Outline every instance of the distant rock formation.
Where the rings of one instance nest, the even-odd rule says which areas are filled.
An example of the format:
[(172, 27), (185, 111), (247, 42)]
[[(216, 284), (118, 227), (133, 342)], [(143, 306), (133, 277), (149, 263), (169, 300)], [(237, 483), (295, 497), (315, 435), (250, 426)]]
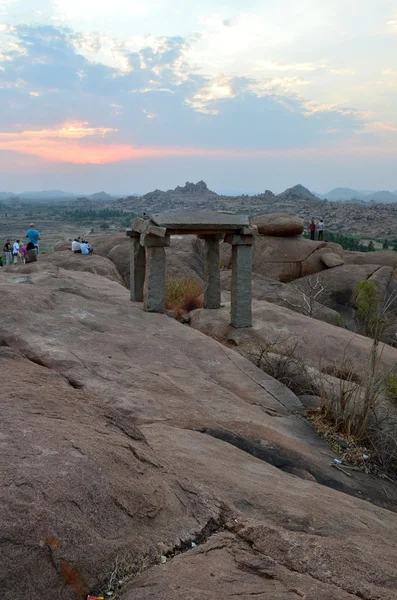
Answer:
[(195, 184), (190, 182), (186, 182), (185, 186), (177, 186), (173, 192), (180, 193), (202, 193), (218, 195), (216, 193), (208, 189), (207, 184), (202, 180)]
[(303, 200), (301, 199), (310, 200), (317, 202), (321, 200), (306, 188), (302, 185), (298, 184), (286, 190), (277, 196), (278, 199), (285, 200)]

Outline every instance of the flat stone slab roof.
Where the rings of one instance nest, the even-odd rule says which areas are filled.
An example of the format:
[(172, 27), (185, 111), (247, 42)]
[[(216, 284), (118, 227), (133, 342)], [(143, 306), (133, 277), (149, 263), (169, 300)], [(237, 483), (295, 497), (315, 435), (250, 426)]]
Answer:
[(186, 230), (186, 232), (200, 230), (220, 230), (239, 230), (249, 225), (249, 217), (245, 215), (233, 215), (212, 211), (180, 211), (178, 212), (173, 212), (159, 213), (150, 215), (150, 219), (155, 225), (169, 229)]

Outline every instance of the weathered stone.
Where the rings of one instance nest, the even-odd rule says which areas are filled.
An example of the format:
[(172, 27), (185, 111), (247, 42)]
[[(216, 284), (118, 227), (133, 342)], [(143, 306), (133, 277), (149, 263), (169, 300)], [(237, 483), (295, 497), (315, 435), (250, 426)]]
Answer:
[(302, 234), (304, 230), (304, 221), (297, 217), (281, 213), (273, 213), (255, 217), (252, 221), (252, 224), (256, 225), (260, 234), (271, 236), (279, 236), (283, 237), (296, 236)]
[(137, 232), (141, 233), (145, 232), (147, 227), (150, 222), (150, 218), (148, 217), (137, 217), (133, 220), (131, 230)]
[(241, 232), (243, 236), (244, 235), (257, 235), (258, 233), (258, 227), (255, 225), (251, 225), (248, 227), (244, 227)]
[(326, 253), (322, 254), (321, 259), (325, 266), (329, 268), (337, 267), (343, 265), (344, 261), (338, 254), (330, 252), (331, 253)]
[(165, 312), (165, 248), (164, 247), (146, 247), (146, 274), (144, 288), (144, 310), (148, 312), (163, 313)]
[(252, 310), (251, 306), (252, 302), (252, 245), (232, 245), (232, 277), (231, 300), (231, 325), (237, 328), (252, 327)]
[(205, 239), (205, 277), (204, 300), (204, 307), (210, 309), (218, 309), (220, 306), (221, 298), (220, 275), (220, 265), (219, 240), (214, 236), (207, 236)]
[(207, 229), (211, 230), (218, 229), (233, 229), (238, 230), (249, 225), (249, 220), (247, 216), (243, 215), (236, 215), (224, 214), (213, 211), (180, 211), (182, 212), (162, 213), (151, 215), (151, 219), (154, 224), (163, 227), (180, 230), (184, 229), (187, 231), (201, 229), (204, 231)]
[(145, 249), (141, 246), (139, 237), (130, 237), (130, 297), (132, 301), (143, 302), (143, 295), (145, 276), (146, 260), (145, 253)]
[(140, 244), (146, 248), (155, 247), (166, 247), (170, 246), (170, 236), (160, 237), (155, 237), (149, 234), (145, 233), (140, 236)]

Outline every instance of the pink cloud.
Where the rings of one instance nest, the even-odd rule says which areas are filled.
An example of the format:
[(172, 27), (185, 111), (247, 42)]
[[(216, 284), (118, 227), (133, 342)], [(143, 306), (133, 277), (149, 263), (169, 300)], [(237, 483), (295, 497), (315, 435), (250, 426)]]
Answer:
[[(131, 145), (105, 141), (103, 137), (118, 130), (99, 127), (88, 127), (88, 123), (76, 122), (70, 122), (53, 129), (31, 130), (22, 130), (18, 132), (0, 132), (0, 150), (11, 151), (20, 155), (28, 155), (40, 158), (46, 162), (81, 164), (102, 164), (150, 158), (185, 157), (241, 158), (260, 157), (276, 158), (326, 156), (386, 154), (397, 154), (397, 144), (367, 145), (362, 144), (358, 138), (338, 144), (322, 147), (256, 150), (233, 149), (172, 146), (150, 146), (138, 147)], [(83, 141), (85, 137), (91, 137), (90, 142)]]

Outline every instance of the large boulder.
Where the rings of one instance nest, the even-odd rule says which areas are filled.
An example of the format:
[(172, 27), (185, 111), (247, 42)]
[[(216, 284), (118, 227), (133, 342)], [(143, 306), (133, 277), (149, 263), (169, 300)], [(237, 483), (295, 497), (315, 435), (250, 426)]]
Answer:
[(394, 268), (397, 266), (397, 252), (391, 251), (362, 252), (349, 251), (345, 251), (344, 256), (346, 264), (350, 264), (365, 265), (372, 264), (382, 266), (388, 266)]
[(264, 276), (284, 282), (287, 282), (308, 275), (322, 271), (326, 268), (322, 260), (322, 255), (332, 252), (343, 256), (343, 250), (339, 245), (322, 242), (313, 241), (300, 237), (275, 237), (258, 235), (255, 239), (253, 258), (253, 271)]
[[(301, 291), (292, 284), (286, 284), (255, 273), (252, 274), (252, 297), (258, 300), (264, 300), (288, 308), (301, 314), (307, 314), (309, 306), (305, 300)], [(320, 296), (318, 301), (313, 301), (310, 305), (310, 310), (314, 318), (325, 321), (332, 324), (337, 324), (340, 319), (339, 313), (334, 309), (327, 307)], [(221, 283), (222, 289), (230, 293), (232, 276), (230, 270), (221, 272)], [(228, 295), (227, 300), (231, 299)], [(297, 280), (297, 284), (301, 280)]]
[[(329, 448), (297, 414), (302, 406), (294, 394), (228, 347), (165, 316), (145, 313), (121, 284), (91, 273), (71, 271), (37, 262), (37, 271), (24, 277), (12, 271), (0, 271), (2, 306), (0, 357), (0, 448), (2, 452), (0, 498), (0, 581), (3, 600), (86, 600), (87, 594), (108, 596), (113, 585), (123, 585), (122, 596), (129, 600), (205, 598), (210, 600), (232, 596), (299, 597), (347, 600), (352, 597), (394, 599), (396, 580), (397, 493), (387, 479), (380, 484), (359, 472), (350, 478), (330, 466)], [(335, 343), (323, 334), (322, 345)], [(307, 346), (315, 344), (308, 331)], [(20, 296), (28, 297), (21, 310)]]
[(38, 261), (34, 263), (23, 265), (24, 264), (12, 265), (3, 270), (17, 274), (24, 275), (45, 270), (53, 273), (60, 268), (70, 271), (83, 272), (96, 274), (115, 282), (124, 284), (123, 280), (112, 261), (99, 255), (89, 255), (75, 254), (68, 250), (60, 250), (47, 255), (39, 255)]
[(297, 236), (303, 233), (304, 229), (304, 221), (297, 217), (281, 213), (274, 213), (258, 216), (252, 219), (252, 223), (258, 227), (259, 234), (270, 236), (277, 236), (286, 237)]
[[(218, 339), (226, 341), (232, 332), (237, 337), (239, 350), (244, 348), (248, 350), (254, 346), (259, 347), (268, 344), (274, 344), (275, 351), (281, 354), (296, 345), (296, 355), (308, 365), (316, 368), (331, 367), (346, 361), (353, 365), (356, 372), (362, 375), (366, 374), (373, 341), (368, 338), (340, 327), (303, 315), (284, 307), (262, 300), (253, 300), (252, 304), (253, 314), (253, 327), (248, 329), (236, 330), (230, 326), (230, 303), (226, 302), (223, 308), (216, 310), (210, 310), (198, 309), (190, 313), (192, 327), (212, 335)], [(397, 360), (397, 349), (385, 344), (383, 349), (380, 370), (385, 372), (395, 367)]]

